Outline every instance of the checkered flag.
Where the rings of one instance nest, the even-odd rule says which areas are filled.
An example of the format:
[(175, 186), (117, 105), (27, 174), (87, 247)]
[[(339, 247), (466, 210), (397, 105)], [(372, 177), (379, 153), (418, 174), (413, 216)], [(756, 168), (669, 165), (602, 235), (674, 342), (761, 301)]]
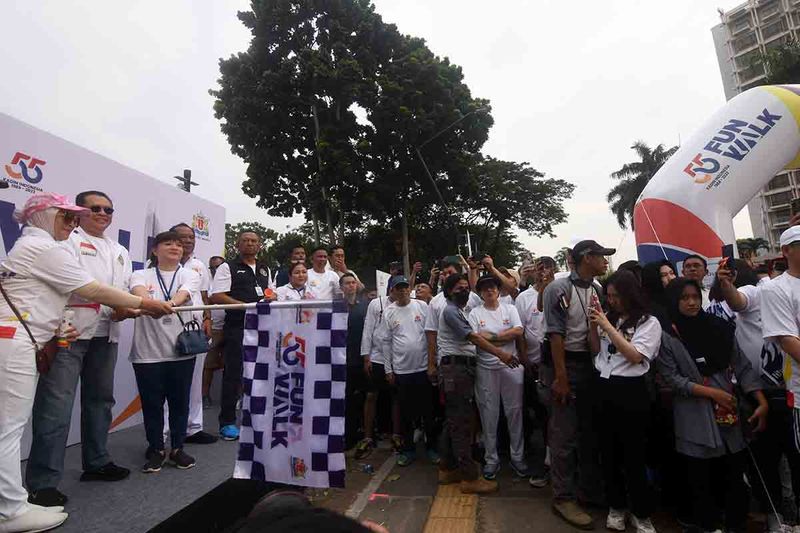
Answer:
[(233, 477), (313, 487), (344, 487), (345, 477), (344, 441), (346, 366), (347, 306), (344, 301), (334, 301), (329, 308), (277, 308), (264, 301), (246, 312), (243, 342), (243, 380), (242, 419), (239, 452)]

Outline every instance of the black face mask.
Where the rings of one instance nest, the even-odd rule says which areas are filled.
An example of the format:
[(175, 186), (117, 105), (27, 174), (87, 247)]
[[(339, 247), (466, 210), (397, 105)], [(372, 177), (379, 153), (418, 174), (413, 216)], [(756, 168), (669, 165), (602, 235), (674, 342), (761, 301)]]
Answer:
[(468, 291), (462, 291), (453, 293), (452, 298), (455, 303), (460, 307), (464, 307), (468, 303), (469, 299), (469, 295)]

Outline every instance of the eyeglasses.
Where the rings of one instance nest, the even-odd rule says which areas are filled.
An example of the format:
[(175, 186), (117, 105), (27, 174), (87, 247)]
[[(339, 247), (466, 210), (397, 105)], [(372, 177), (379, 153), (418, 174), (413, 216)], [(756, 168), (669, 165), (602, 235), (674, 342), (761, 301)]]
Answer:
[(95, 205), (88, 208), (92, 211), (90, 212), (97, 214), (101, 212), (101, 211), (105, 212), (106, 215), (111, 215), (114, 213), (115, 209), (112, 207), (107, 207), (99, 206)]

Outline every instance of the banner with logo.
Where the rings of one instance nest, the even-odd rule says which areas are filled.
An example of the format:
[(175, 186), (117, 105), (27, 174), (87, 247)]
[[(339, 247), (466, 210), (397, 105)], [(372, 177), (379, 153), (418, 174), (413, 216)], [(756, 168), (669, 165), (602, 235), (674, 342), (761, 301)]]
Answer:
[(344, 439), (345, 415), (347, 308), (345, 301), (335, 301), (330, 306), (321, 308), (276, 308), (265, 302), (246, 312), (243, 342), (243, 394), (240, 445), (233, 477), (311, 487), (344, 487), (345, 477)]
[[(224, 250), (225, 211), (223, 207), (125, 166), (4, 114), (0, 113), (0, 157), (4, 160), (0, 170), (0, 179), (9, 183), (9, 189), (0, 189), (0, 260), (8, 253), (21, 232), (19, 225), (11, 218), (15, 207), (24, 203), (31, 194), (43, 191), (65, 194), (73, 201), (78, 192), (96, 190), (106, 193), (114, 204), (113, 222), (106, 234), (127, 248), (135, 269), (142, 268), (153, 236), (182, 221), (194, 227), (196, 238), (196, 256), (206, 263), (211, 256), (220, 254)], [(116, 404), (113, 410), (112, 429), (117, 430), (141, 422), (140, 405), (135, 379), (128, 357), (132, 338), (133, 322), (129, 320), (122, 324), (114, 389)], [(80, 441), (80, 388), (77, 389), (68, 444)], [(176, 174), (180, 168), (164, 170)], [(23, 444), (23, 450), (27, 452), (27, 439)]]
[(698, 254), (715, 262), (722, 256), (722, 246), (735, 243), (732, 219), (763, 186), (778, 172), (784, 169), (800, 168), (800, 85), (756, 87), (738, 95), (718, 111), (678, 149), (649, 182), (635, 208), (634, 223), (639, 259), (646, 262), (664, 258), (664, 252), (674, 262), (681, 262), (688, 254)]

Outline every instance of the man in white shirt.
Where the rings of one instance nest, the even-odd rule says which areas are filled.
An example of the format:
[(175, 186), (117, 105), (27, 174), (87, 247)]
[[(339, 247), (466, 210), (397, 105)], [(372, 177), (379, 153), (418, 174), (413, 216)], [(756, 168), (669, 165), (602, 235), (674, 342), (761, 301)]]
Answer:
[(307, 291), (313, 294), (315, 299), (323, 300), (332, 299), (339, 291), (339, 276), (332, 270), (327, 270), (328, 262), (328, 251), (323, 247), (316, 247), (312, 253), (312, 269), (308, 269)]
[[(206, 354), (197, 354), (190, 393), (190, 403), (185, 442), (191, 444), (211, 444), (217, 441), (217, 437), (203, 431), (203, 400), (202, 385)], [(190, 269), (197, 273), (200, 279), (199, 288), (191, 294), (192, 305), (209, 305), (209, 291), (211, 284), (211, 276), (206, 264), (194, 255), (196, 240), (194, 229), (185, 223), (178, 223), (169, 230), (174, 231), (180, 236), (184, 252), (181, 261), (182, 268)], [(211, 318), (210, 311), (192, 313), (196, 320), (202, 320), (202, 326), (208, 338), (212, 338)], [(169, 413), (165, 402), (165, 431), (169, 427), (168, 418)]]
[(702, 291), (702, 306), (705, 311), (710, 306), (709, 290), (706, 286), (704, 280), (708, 274), (707, 259), (695, 254), (687, 256), (683, 261), (682, 270), (683, 277), (694, 280), (700, 284)]
[[(223, 353), (222, 349), (224, 337), (223, 330), (225, 318), (225, 310), (212, 310), (210, 314), (211, 316), (211, 345), (205, 360), (203, 372), (203, 388), (202, 386), (204, 408), (209, 408), (212, 404), (210, 396), (210, 391), (213, 380), (214, 372), (224, 368)], [(217, 269), (226, 262), (222, 256), (212, 256), (209, 260), (209, 270), (213, 281)], [(211, 294), (211, 288), (209, 288), (209, 297)]]
[(433, 408), (434, 400), (433, 389), (427, 374), (427, 345), (424, 327), (428, 306), (424, 301), (410, 299), (410, 281), (404, 276), (395, 276), (389, 280), (390, 291), (395, 302), (387, 308), (385, 317), (388, 330), (386, 366), (386, 379), (397, 386), (403, 426), (403, 445), (401, 453), (397, 457), (397, 465), (406, 466), (415, 460), (414, 422), (422, 417), (426, 440), (427, 455), (433, 464), (438, 464), (439, 458), (436, 448), (437, 440), (437, 432), (434, 423)]
[[(67, 304), (75, 313), (74, 327), (79, 331), (79, 340), (60, 350), (49, 372), (39, 377), (32, 417), (33, 425), (32, 446), (26, 469), (26, 482), (32, 503), (45, 506), (61, 506), (68, 498), (57, 490), (63, 471), (64, 456), (77, 384), (81, 380), (81, 417), (82, 481), (118, 481), (127, 478), (130, 471), (113, 463), (107, 449), (107, 437), (112, 418), (112, 408), (115, 403), (113, 388), (120, 326), (115, 321), (138, 315), (133, 310), (108, 308), (73, 295)], [(86, 191), (77, 195), (76, 204), (90, 210), (90, 215), (80, 218), (80, 225), (64, 244), (77, 255), (81, 265), (91, 277), (102, 283), (127, 291), (132, 269), (128, 251), (104, 234), (113, 221), (114, 207), (109, 197), (100, 191)]]

